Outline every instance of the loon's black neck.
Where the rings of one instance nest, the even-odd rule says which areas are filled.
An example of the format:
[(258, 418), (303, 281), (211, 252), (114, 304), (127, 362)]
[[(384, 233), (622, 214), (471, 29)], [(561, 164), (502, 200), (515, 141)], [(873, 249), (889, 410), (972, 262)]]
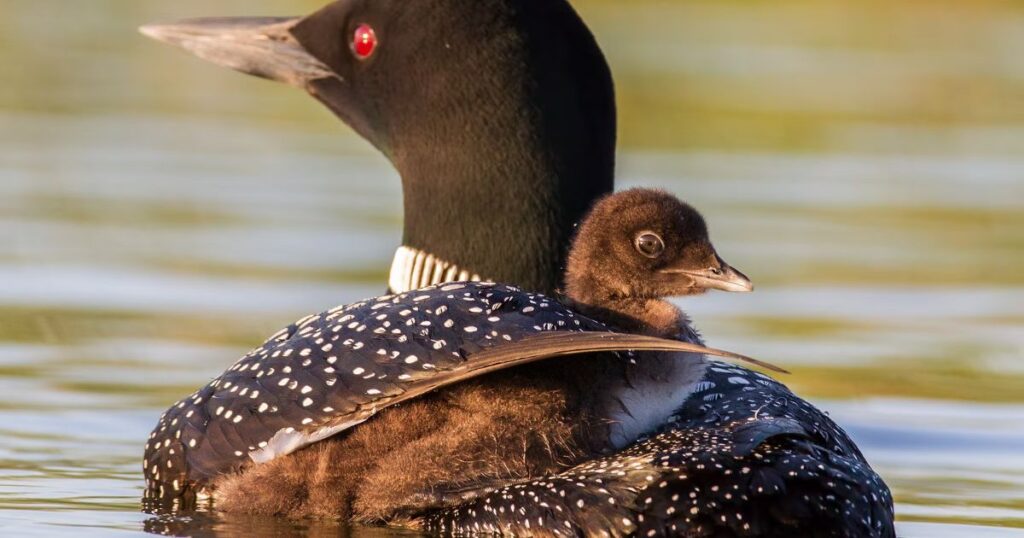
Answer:
[[(437, 152), (436, 159), (418, 160), (407, 168), (401, 163), (404, 199), (403, 245), (414, 248), (488, 279), (513, 283), (531, 290), (550, 292), (559, 287), (567, 250), (576, 224), (582, 219), (592, 202), (612, 189), (613, 146), (602, 148), (586, 134), (555, 140), (528, 134), (535, 126), (511, 124), (506, 128), (523, 130), (514, 137), (499, 136), (511, 133), (489, 133), (473, 144), (455, 143)], [(594, 154), (592, 159), (576, 158)]]
[[(390, 132), (390, 157), (402, 176), (405, 214), (403, 244), (492, 280), (517, 284), (530, 290), (550, 292), (559, 287), (567, 250), (575, 227), (595, 200), (612, 190), (616, 131), (614, 97), (610, 72), (592, 36), (569, 5), (562, 2), (520, 2), (503, 15), (516, 19), (497, 26), (515, 30), (489, 41), (489, 47), (475, 58), (460, 57), (465, 62), (480, 65), (435, 74), (434, 86), (444, 89), (430, 96), (432, 114), (431, 132), (418, 138), (404, 135), (417, 131), (398, 124)], [(461, 79), (465, 69), (487, 79), (486, 86)], [(391, 115), (408, 120), (414, 116)]]

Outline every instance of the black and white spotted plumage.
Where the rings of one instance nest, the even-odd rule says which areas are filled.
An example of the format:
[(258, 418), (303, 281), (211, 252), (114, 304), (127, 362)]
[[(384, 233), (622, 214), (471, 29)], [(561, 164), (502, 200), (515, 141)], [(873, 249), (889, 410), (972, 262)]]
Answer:
[(758, 372), (714, 361), (703, 380), (666, 426), (651, 436), (614, 455), (590, 461), (556, 475), (503, 487), (461, 493), (468, 500), (426, 515), (424, 524), (433, 531), (449, 534), (497, 533), (546, 536), (827, 537), (893, 537), (893, 503), (888, 489), (843, 430), (818, 409), (791, 393), (785, 386)]
[(369, 299), (301, 319), (244, 356), (219, 377), (171, 407), (161, 416), (145, 447), (144, 464), (148, 502), (167, 507), (179, 501), (187, 504), (210, 479), (235, 471), (252, 462), (262, 463), (355, 426), (384, 408), (454, 382), (538, 359), (587, 350), (663, 349), (729, 354), (688, 343), (613, 333), (604, 324), (578, 314), (556, 300), (494, 283), (449, 283), (406, 293)]
[[(595, 459), (554, 476), (461, 492), (461, 501), (421, 513), (425, 528), (447, 534), (505, 533), (521, 535), (588, 536), (892, 536), (892, 496), (845, 433), (824, 414), (766, 375), (725, 363), (711, 362), (704, 376), (667, 424), (650, 436), (613, 455)], [(570, 342), (578, 336), (611, 335), (606, 325), (576, 313), (551, 298), (492, 283), (455, 283), (358, 302), (301, 319), (246, 355), (216, 379), (166, 411), (146, 444), (144, 464), (148, 503), (165, 508), (189, 501), (212, 478), (292, 451), (364, 421), (379, 410), (442, 385), (528, 360), (531, 350), (518, 344), (536, 341)]]

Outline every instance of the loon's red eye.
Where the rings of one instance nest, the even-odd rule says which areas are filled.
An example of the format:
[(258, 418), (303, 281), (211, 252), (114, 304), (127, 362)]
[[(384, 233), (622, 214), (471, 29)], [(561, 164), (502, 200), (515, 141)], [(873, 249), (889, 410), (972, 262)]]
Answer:
[(360, 59), (367, 59), (373, 54), (378, 44), (376, 35), (372, 27), (365, 23), (359, 25), (355, 30), (352, 42), (352, 49), (355, 55)]

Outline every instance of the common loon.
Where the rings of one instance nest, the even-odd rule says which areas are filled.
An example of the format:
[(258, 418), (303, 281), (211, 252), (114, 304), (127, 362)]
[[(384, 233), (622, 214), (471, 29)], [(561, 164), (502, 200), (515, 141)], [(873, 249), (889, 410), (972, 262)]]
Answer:
[[(181, 46), (210, 61), (305, 88), (389, 157), (401, 174), (405, 199), (405, 233), (392, 270), (391, 289), (399, 292), (432, 283), (483, 276), (547, 293), (557, 289), (572, 227), (595, 199), (611, 190), (614, 163), (615, 113), (611, 77), (596, 43), (568, 4), (561, 0), (406, 0), (338, 1), (306, 19), (212, 19), (146, 27), (146, 34)], [(438, 529), (506, 528), (537, 535), (539, 524), (558, 525), (566, 494), (581, 496), (573, 501), (591, 530), (602, 521), (612, 534), (815, 536), (892, 536), (892, 504), (888, 489), (869, 468), (851, 440), (825, 416), (779, 384), (743, 368), (712, 363), (691, 398), (647, 441), (565, 473), (546, 475), (535, 482), (513, 483), (467, 492), (462, 503), (425, 520)], [(545, 486), (590, 472), (600, 483), (576, 482), (568, 489), (557, 489), (562, 504), (543, 499)], [(601, 498), (603, 494), (641, 489), (640, 508)], [(661, 477), (652, 487), (627, 471), (619, 458), (635, 458), (645, 480)], [(534, 505), (507, 502), (515, 496), (541, 499)], [(736, 431), (732, 421), (752, 420), (752, 424)], [(637, 514), (625, 528), (623, 511)]]

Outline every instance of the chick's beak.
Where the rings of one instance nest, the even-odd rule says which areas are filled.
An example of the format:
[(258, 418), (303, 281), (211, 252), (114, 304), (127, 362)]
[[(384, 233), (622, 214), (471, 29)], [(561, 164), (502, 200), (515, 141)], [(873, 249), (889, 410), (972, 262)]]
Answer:
[(332, 77), (330, 69), (310, 54), (290, 35), (289, 30), (301, 19), (295, 18), (271, 18), (241, 17), (237, 18), (215, 18), (187, 20), (173, 23), (152, 24), (141, 27), (139, 32), (156, 40), (180, 47), (205, 60), (249, 74), (286, 83), (304, 89), (310, 81)]
[(753, 292), (754, 286), (748, 277), (731, 266), (719, 257), (716, 256), (717, 266), (703, 269), (693, 269), (669, 268), (662, 270), (663, 273), (670, 274), (684, 275), (693, 281), (694, 287), (706, 289), (715, 289), (732, 292)]

